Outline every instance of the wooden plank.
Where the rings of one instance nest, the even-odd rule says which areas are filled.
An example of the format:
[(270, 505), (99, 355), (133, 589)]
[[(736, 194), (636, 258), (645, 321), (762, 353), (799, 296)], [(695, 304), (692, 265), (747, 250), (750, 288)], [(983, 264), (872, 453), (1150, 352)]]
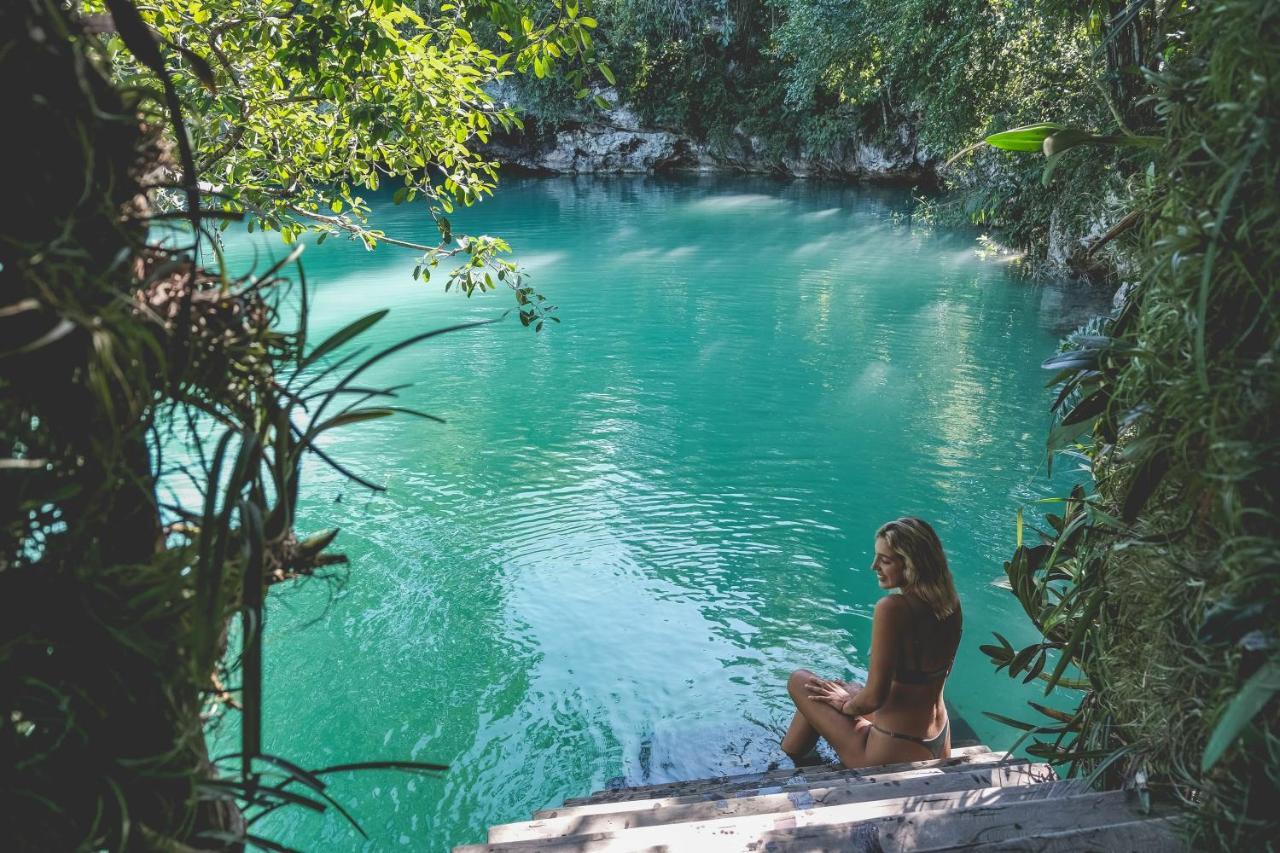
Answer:
[(829, 777), (837, 774), (855, 777), (936, 765), (940, 762), (954, 761), (968, 756), (989, 753), (989, 748), (983, 745), (953, 749), (950, 757), (946, 759), (910, 762), (849, 770), (838, 764), (825, 764), (807, 768), (780, 768), (773, 770), (687, 781), (678, 781), (597, 791), (587, 797), (565, 799), (565, 805), (582, 805), (591, 802), (617, 801), (627, 799), (642, 799), (654, 796), (668, 796), (699, 792), (717, 787), (750, 785), (756, 787), (772, 784), (783, 784), (788, 780), (800, 780)]
[[(1110, 853), (1186, 853), (1187, 849), (1162, 819), (1136, 819), (1132, 813), (1110, 821), (1096, 819), (1099, 814), (1116, 815), (1115, 803), (1099, 806), (1086, 804), (1084, 814), (1076, 813), (1077, 827), (1044, 832), (1044, 827), (1064, 823), (1051, 814), (1058, 803), (1043, 803), (1038, 810), (1021, 808), (1022, 814), (1015, 814), (1016, 805), (1006, 808), (1000, 821), (989, 823), (984, 829), (975, 819), (950, 841), (918, 847), (886, 838), (876, 821), (840, 825), (804, 827), (767, 833), (755, 839), (738, 839), (736, 844), (714, 844), (703, 847), (709, 853), (767, 850), (771, 853), (811, 853), (818, 850), (841, 851), (848, 853), (939, 853), (954, 851), (969, 853)], [(963, 811), (926, 816), (925, 820), (942, 821), (949, 817), (962, 818)], [(1108, 792), (1105, 796), (1124, 798), (1119, 792)], [(686, 848), (675, 846), (666, 849), (677, 852)]]
[(990, 765), (982, 769), (885, 780), (874, 783), (860, 783), (821, 787), (794, 792), (714, 800), (608, 813), (581, 814), (495, 826), (489, 830), (488, 843), (619, 831), (640, 827), (766, 814), (888, 800), (899, 802), (906, 798), (927, 798), (933, 795), (977, 789), (1022, 786), (1057, 780), (1050, 765), (1021, 762), (1016, 764)]
[[(636, 828), (612, 832), (582, 834), (456, 848), (456, 853), (523, 853), (540, 850), (574, 853), (581, 851), (632, 850), (660, 846), (670, 850), (742, 850), (749, 843), (773, 833), (805, 827), (863, 823), (872, 825), (881, 838), (895, 844), (897, 849), (916, 849), (961, 837), (978, 838), (995, 823), (1015, 823), (1001, 816), (1002, 808), (1034, 806), (1043, 809), (1046, 800), (1053, 799), (1049, 812), (1071, 814), (1074, 819), (1068, 826), (1096, 825), (1101, 822), (1119, 822), (1125, 816), (1098, 808), (1104, 795), (1069, 796), (1081, 789), (1075, 781), (1036, 784), (1016, 787), (979, 789), (786, 812)], [(979, 820), (956, 823), (957, 811), (976, 814)], [(1064, 804), (1088, 800), (1088, 804), (1075, 809), (1064, 809)], [(940, 816), (949, 820), (941, 832), (936, 818)], [(1091, 824), (1084, 815), (1095, 816)]]
[(771, 794), (793, 794), (824, 787), (904, 781), (910, 779), (989, 768), (1001, 764), (1015, 765), (1029, 763), (1024, 760), (1011, 758), (1004, 753), (983, 753), (956, 759), (951, 759), (935, 766), (867, 776), (855, 775), (824, 776), (813, 780), (787, 784), (729, 790), (712, 789), (705, 792), (678, 796), (611, 802), (599, 802), (542, 810), (534, 814), (534, 820), (553, 818), (651, 809), (693, 803), (717, 802), (732, 798), (742, 798)]
[[(769, 770), (688, 780), (678, 780), (594, 791), (590, 796), (578, 799), (586, 800), (599, 796), (607, 796), (625, 792), (640, 793), (679, 786), (692, 786), (755, 781), (767, 782), (801, 776), (829, 773), (873, 773), (881, 768), (871, 767), (850, 770), (838, 762), (832, 762), (805, 767), (780, 767)], [(949, 758), (956, 758), (990, 752), (989, 748), (981, 743), (954, 747)]]
[(1137, 821), (1049, 833), (1041, 833), (1013, 839), (969, 846), (940, 848), (936, 852), (962, 850), (977, 853), (1079, 853), (1083, 851), (1103, 851), (1107, 853), (1185, 853), (1191, 849), (1186, 840), (1179, 832), (1177, 819), (1173, 817), (1154, 817)]

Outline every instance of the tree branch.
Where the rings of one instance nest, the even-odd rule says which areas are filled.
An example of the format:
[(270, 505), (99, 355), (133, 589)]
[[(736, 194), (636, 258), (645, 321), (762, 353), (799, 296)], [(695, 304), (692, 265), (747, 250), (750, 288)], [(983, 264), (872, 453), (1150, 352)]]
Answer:
[(445, 250), (443, 245), (431, 246), (398, 239), (378, 234), (342, 216), (332, 216), (306, 210), (290, 203), (287, 209), (298, 215), (350, 233), (360, 238), (402, 247), (446, 257), (456, 254), (462, 249)]

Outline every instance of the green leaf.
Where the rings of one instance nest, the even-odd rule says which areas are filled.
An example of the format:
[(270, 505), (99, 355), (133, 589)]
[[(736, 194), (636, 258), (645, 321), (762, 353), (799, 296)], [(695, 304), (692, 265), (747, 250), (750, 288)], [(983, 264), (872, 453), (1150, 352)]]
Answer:
[(1013, 151), (1032, 152), (1042, 151), (1044, 140), (1056, 132), (1063, 129), (1061, 125), (1050, 123), (1040, 123), (1015, 128), (989, 135), (984, 140), (987, 144), (1000, 149)]
[(1084, 612), (1081, 616), (1067, 646), (1062, 651), (1058, 662), (1053, 672), (1046, 681), (1045, 695), (1050, 694), (1064, 674), (1067, 667), (1080, 649), (1087, 631), (1093, 624), (1105, 596), (1101, 589), (1094, 589)]
[(333, 351), (370, 328), (382, 319), (389, 313), (389, 309), (384, 309), (365, 316), (353, 322), (332, 335), (316, 347), (311, 354), (302, 360), (299, 367), (304, 368), (314, 363), (320, 358)]
[(1236, 642), (1247, 633), (1261, 627), (1265, 622), (1267, 603), (1263, 601), (1253, 601), (1246, 603), (1232, 599), (1220, 601), (1209, 608), (1197, 633), (1197, 641), (1208, 644), (1231, 643)]
[(1058, 722), (1071, 725), (1076, 715), (1055, 709), (1033, 702), (1027, 702), (1030, 706), (1042, 714)]
[(1062, 417), (1061, 423), (1065, 425), (1084, 424), (1091, 421), (1103, 413), (1110, 401), (1111, 395), (1109, 389), (1101, 389), (1084, 398)]
[(1043, 361), (1041, 367), (1047, 370), (1071, 370), (1094, 369), (1098, 366), (1099, 360), (1105, 349), (1096, 348), (1084, 348), (1056, 354)]
[(1051, 457), (1053, 452), (1071, 443), (1089, 428), (1083, 424), (1058, 424), (1052, 428), (1046, 442), (1046, 451)]
[(1272, 657), (1245, 683), (1240, 691), (1231, 701), (1210, 737), (1201, 761), (1201, 772), (1208, 772), (1239, 737), (1246, 727), (1280, 690), (1280, 658)]
[(988, 711), (981, 712), (986, 716), (1008, 726), (1029, 732), (1037, 730), (1039, 727), (1032, 724), (1012, 719), (996, 713)]
[(340, 531), (339, 528), (332, 528), (307, 537), (298, 543), (298, 550), (305, 555), (315, 555), (320, 553), (330, 546)]
[(1048, 188), (1053, 175), (1061, 161), (1063, 154), (1059, 153), (1049, 157), (1043, 170), (1041, 176), (1041, 185)]
[(1012, 660), (1009, 666), (1009, 676), (1014, 677), (1020, 673), (1031, 661), (1041, 648), (1040, 644), (1034, 644), (1024, 648), (1017, 653)]
[(616, 79), (614, 74), (607, 64), (601, 61), (597, 66), (601, 73), (610, 84), (616, 86)]
[(395, 414), (395, 409), (379, 407), (373, 408), (353, 409), (336, 415), (310, 430), (308, 435), (313, 436), (334, 428), (366, 421), (384, 418)]
[(1124, 522), (1133, 523), (1171, 466), (1171, 452), (1167, 447), (1161, 447), (1137, 464), (1130, 480), (1128, 489), (1121, 510), (1121, 516)]
[(1001, 647), (988, 644), (984, 644), (979, 647), (981, 652), (987, 655), (1000, 669), (1007, 665), (1009, 661), (1009, 656), (1007, 651)]
[(1037, 741), (1027, 748), (1028, 754), (1038, 758), (1042, 758), (1048, 761), (1059, 763), (1066, 760), (1067, 750), (1050, 743)]
[(1029, 683), (1039, 677), (1045, 666), (1047, 661), (1047, 656), (1046, 652), (1042, 651), (1030, 669), (1027, 676), (1023, 679), (1023, 683)]
[(1042, 142), (1041, 149), (1047, 158), (1052, 158), (1076, 147), (1098, 141), (1103, 138), (1077, 128), (1066, 127), (1045, 137)]

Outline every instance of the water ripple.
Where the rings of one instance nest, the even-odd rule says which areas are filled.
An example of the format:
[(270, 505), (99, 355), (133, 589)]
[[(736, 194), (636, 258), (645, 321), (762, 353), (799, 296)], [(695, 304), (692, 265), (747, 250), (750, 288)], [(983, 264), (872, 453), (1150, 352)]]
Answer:
[[(1014, 507), (1049, 490), (1038, 471), (1047, 400), (1038, 364), (1051, 350), (1073, 297), (1019, 280), (973, 254), (971, 237), (896, 225), (907, 198), (891, 192), (758, 181), (574, 180), (512, 181), (492, 200), (459, 216), (454, 228), (505, 235), (565, 321), (537, 335), (510, 322), (407, 349), (372, 370), (369, 383), (413, 383), (398, 402), (444, 416), (446, 425), (397, 418), (330, 434), (323, 449), (389, 489), (372, 496), (310, 459), (300, 528), (343, 527), (338, 543), (353, 559), (345, 588), (318, 583), (281, 595), (268, 624), (267, 748), (307, 765), (402, 756), (451, 764), (444, 779), (412, 780), (384, 775), (335, 783), (381, 849), (408, 837), (414, 849), (439, 849), (481, 839), (488, 824), (527, 818), (529, 812), (620, 777), (636, 783), (758, 768), (772, 760), (790, 713), (782, 682), (796, 665), (850, 678), (865, 674), (872, 608), (881, 593), (867, 569), (875, 526), (903, 512), (925, 515), (940, 527), (966, 606), (966, 640), (947, 696), (994, 746), (1005, 736), (977, 712), (1016, 713), (1024, 699), (975, 652), (993, 628), (1017, 641), (1022, 619), (1013, 601), (990, 586), (1010, 545)], [(409, 279), (411, 260), (381, 250), (373, 255), (330, 244), (308, 254), (316, 335), (385, 304), (394, 308), (368, 343), (385, 344), (462, 317), (492, 317), (509, 306), (501, 292), (460, 301)], [(290, 846), (359, 848), (338, 818), (278, 814), (267, 827)], [(388, 231), (421, 226), (403, 210), (376, 206)], [(248, 248), (232, 239), (229, 257), (248, 259)]]

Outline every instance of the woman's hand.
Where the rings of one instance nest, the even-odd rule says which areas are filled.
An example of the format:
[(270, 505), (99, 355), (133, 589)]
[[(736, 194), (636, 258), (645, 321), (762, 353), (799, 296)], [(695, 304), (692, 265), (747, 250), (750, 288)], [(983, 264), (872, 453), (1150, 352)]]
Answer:
[(844, 707), (855, 697), (856, 689), (850, 691), (850, 686), (840, 681), (817, 678), (808, 681), (805, 685), (811, 700), (828, 704), (840, 713), (845, 714)]

